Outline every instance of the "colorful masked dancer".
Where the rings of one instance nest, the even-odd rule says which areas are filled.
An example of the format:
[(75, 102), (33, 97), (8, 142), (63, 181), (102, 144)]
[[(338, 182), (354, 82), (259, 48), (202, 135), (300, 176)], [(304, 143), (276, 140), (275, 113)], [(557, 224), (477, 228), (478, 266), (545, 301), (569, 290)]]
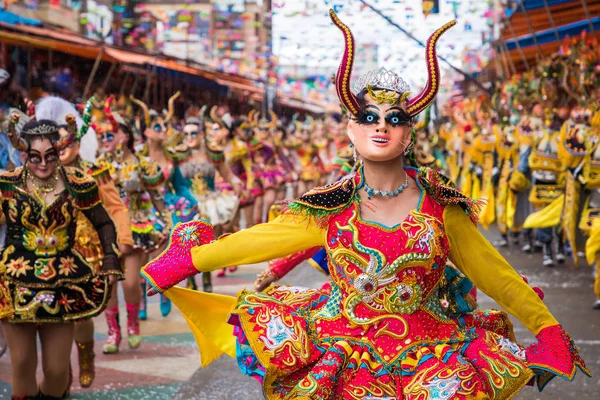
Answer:
[[(188, 186), (198, 202), (201, 216), (211, 222), (214, 228), (216, 238), (221, 235), (223, 226), (232, 220), (238, 209), (239, 199), (243, 191), (243, 184), (233, 173), (226, 162), (222, 147), (218, 143), (218, 137), (205, 131), (203, 113), (198, 117), (188, 117), (185, 122), (184, 131), (186, 144), (192, 151), (191, 156), (185, 161), (180, 166), (184, 184)], [(214, 183), (217, 171), (233, 189), (234, 193), (218, 192)], [(205, 272), (203, 276), (203, 287), (205, 292), (212, 292), (210, 272)], [(219, 130), (217, 124), (217, 136)]]
[[(132, 252), (134, 243), (131, 230), (131, 222), (128, 209), (120, 198), (119, 192), (114, 183), (107, 165), (99, 166), (82, 159), (80, 155), (81, 142), (78, 137), (65, 149), (60, 154), (61, 161), (64, 166), (77, 168), (85, 172), (96, 181), (102, 203), (116, 227), (118, 243), (121, 257), (125, 257)], [(94, 324), (92, 318), (75, 324), (75, 342), (78, 350), (79, 370), (79, 381), (82, 388), (90, 387), (95, 377), (94, 350)], [(99, 271), (102, 265), (103, 252), (100, 239), (90, 222), (84, 215), (78, 215), (77, 220), (77, 228), (75, 241), (77, 251), (92, 265)], [(92, 98), (87, 102), (82, 121), (81, 132), (87, 132), (91, 117)], [(61, 138), (68, 136), (68, 126), (60, 124), (59, 129)]]
[[(331, 10), (331, 16), (346, 38), (346, 50), (336, 78), (337, 95), (352, 117), (348, 125), (348, 135), (364, 163), (354, 174), (328, 187), (313, 189), (289, 205), (280, 218), (214, 241), (209, 224), (200, 221), (177, 226), (173, 233), (170, 247), (161, 257), (144, 267), (143, 274), (157, 291), (164, 291), (188, 276), (232, 264), (248, 264), (271, 259), (318, 246), (327, 248), (332, 292), (279, 285), (261, 293), (242, 291), (237, 299), (174, 288), (166, 293), (187, 317), (198, 340), (204, 365), (223, 352), (237, 356), (241, 370), (262, 382), (266, 399), (300, 398), (351, 399), (368, 397), (427, 398), (443, 396), (455, 399), (510, 398), (535, 376), (541, 388), (556, 375), (572, 380), (578, 366), (589, 374), (574, 344), (537, 295), (479, 232), (475, 224), (481, 204), (462, 195), (432, 170), (405, 167), (404, 160), (414, 145), (411, 130), (415, 116), (433, 102), (441, 79), (434, 48), (438, 38), (456, 22), (445, 25), (430, 37), (426, 50), (429, 79), (424, 91), (411, 99), (408, 86), (398, 75), (382, 68), (359, 78), (352, 93), (350, 83), (355, 44), (350, 31)], [(482, 290), (517, 317), (538, 337), (536, 343), (525, 349), (509, 339), (482, 328), (466, 329), (444, 314), (439, 289), (447, 258)], [(236, 340), (223, 338), (233, 330), (222, 323), (228, 313)]]
[[(130, 99), (143, 110), (143, 119), (140, 130), (143, 134), (144, 145), (141, 151), (159, 166), (164, 176), (163, 184), (160, 189), (160, 195), (169, 211), (172, 219), (169, 223), (185, 222), (193, 219), (197, 212), (197, 201), (184, 183), (178, 164), (189, 156), (190, 151), (185, 144), (183, 132), (179, 132), (171, 122), (174, 117), (175, 107), (174, 101), (180, 96), (180, 92), (176, 92), (168, 101), (168, 111), (165, 118), (154, 110), (150, 111), (145, 103), (134, 98)], [(142, 295), (140, 313), (140, 320), (147, 320), (147, 302), (145, 294), (146, 288), (145, 282), (142, 282)], [(163, 295), (160, 300), (160, 308), (162, 316), (166, 317), (170, 312), (172, 303)], [(159, 247), (149, 253), (150, 260), (159, 254), (163, 248)], [(160, 229), (164, 229), (159, 218), (156, 225)]]
[[(67, 117), (68, 136), (60, 138), (58, 124), (49, 120), (32, 120), (25, 124), (18, 135), (15, 126), (18, 122), (18, 115), (13, 115), (10, 122), (10, 137), (16, 149), (27, 155), (25, 166), (0, 175), (2, 213), (7, 225), (7, 239), (0, 264), (2, 273), (1, 286), (1, 317), (11, 357), (13, 384), (13, 391), (17, 398), (62, 398), (68, 390), (69, 362), (74, 332), (74, 323), (97, 315), (105, 308), (112, 286), (122, 274), (116, 250), (117, 240), (115, 228), (109, 216), (102, 205), (97, 183), (78, 169), (62, 166), (58, 154), (70, 146), (78, 133), (73, 115)], [(84, 215), (98, 235), (103, 256), (100, 268), (90, 263), (77, 251), (75, 242), (79, 214)], [(41, 346), (44, 376), (39, 389), (36, 381), (38, 332)]]
[[(159, 166), (148, 158), (134, 153), (135, 136), (131, 127), (118, 113), (112, 111), (109, 104), (105, 109), (108, 124), (94, 126), (102, 145), (103, 154), (98, 161), (100, 166), (107, 166), (124, 202), (128, 206), (135, 251), (123, 258), (126, 276), (123, 286), (127, 311), (127, 322), (128, 344), (130, 348), (137, 349), (141, 343), (139, 324), (140, 303), (142, 296), (138, 272), (148, 259), (148, 254), (157, 251), (166, 242), (171, 224), (171, 216), (166, 207), (160, 190), (164, 186), (165, 178)], [(109, 332), (103, 351), (107, 354), (118, 353), (121, 337), (118, 309), (118, 293), (115, 287), (105, 314)]]

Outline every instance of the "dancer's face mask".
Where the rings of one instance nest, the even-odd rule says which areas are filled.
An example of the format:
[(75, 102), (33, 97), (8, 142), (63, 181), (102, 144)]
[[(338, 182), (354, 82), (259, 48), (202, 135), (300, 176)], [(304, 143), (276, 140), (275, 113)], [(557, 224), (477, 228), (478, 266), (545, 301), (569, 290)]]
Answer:
[(366, 160), (381, 162), (393, 160), (402, 156), (411, 141), (411, 118), (399, 104), (380, 103), (372, 99), (370, 95), (365, 95), (365, 107), (349, 122), (348, 131), (349, 138), (354, 144), (358, 153)]
[(167, 135), (167, 127), (162, 118), (157, 118), (152, 121), (150, 126), (146, 130), (146, 136), (149, 140), (162, 141), (166, 139)]
[(188, 147), (195, 149), (200, 147), (201, 141), (201, 131), (199, 126), (195, 124), (188, 124), (184, 126), (185, 142)]
[(127, 145), (126, 135), (121, 135), (126, 137), (124, 139), (120, 135), (119, 137), (119, 133), (115, 133), (111, 131), (106, 131), (101, 133), (99, 137), (100, 142), (104, 152), (109, 153), (114, 153), (116, 150), (119, 144)]
[(59, 162), (59, 155), (57, 151), (49, 140), (45, 138), (36, 139), (31, 142), (27, 159), (27, 167), (34, 176), (40, 179), (45, 180), (49, 178), (54, 174)]
[[(72, 143), (60, 152), (60, 159), (63, 165), (71, 165), (77, 158), (79, 154), (80, 146), (80, 141), (74, 141)], [(59, 131), (61, 138), (68, 136), (68, 132), (65, 128), (60, 128)]]

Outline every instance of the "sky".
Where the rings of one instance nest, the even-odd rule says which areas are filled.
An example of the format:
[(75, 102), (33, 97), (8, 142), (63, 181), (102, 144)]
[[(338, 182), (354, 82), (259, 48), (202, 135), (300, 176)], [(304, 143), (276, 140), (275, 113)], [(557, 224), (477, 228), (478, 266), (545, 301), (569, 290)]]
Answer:
[[(273, 51), (277, 55), (282, 66), (296, 65), (300, 71), (309, 73), (334, 74), (344, 49), (343, 35), (331, 22), (328, 13), (329, 7), (337, 10), (338, 16), (353, 32), (357, 45), (374, 45), (377, 49), (376, 65), (385, 67), (397, 73), (410, 85), (413, 92), (423, 87), (427, 78), (424, 49), (380, 16), (366, 7), (358, 0), (272, 0), (273, 10)], [(437, 28), (455, 18), (453, 8), (457, 10), (457, 25), (441, 37), (437, 47), (438, 54), (446, 58), (453, 64), (463, 70), (462, 55), (465, 49), (479, 49), (482, 45), (482, 31), (489, 35), (490, 29), (487, 24), (489, 2), (484, 0), (439, 0), (440, 13), (424, 16), (421, 0), (368, 0), (369, 3), (424, 43)], [(442, 76), (449, 78), (448, 67), (441, 62)], [(472, 27), (470, 31), (466, 30), (465, 25)]]

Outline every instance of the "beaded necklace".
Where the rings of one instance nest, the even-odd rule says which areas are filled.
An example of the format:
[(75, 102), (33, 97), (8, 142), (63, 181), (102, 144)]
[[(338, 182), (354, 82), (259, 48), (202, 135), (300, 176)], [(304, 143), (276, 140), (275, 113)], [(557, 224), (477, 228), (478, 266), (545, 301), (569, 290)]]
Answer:
[[(55, 193), (58, 180), (58, 167), (54, 173), (52, 177), (51, 177), (45, 181), (35, 177), (28, 169), (24, 170), (26, 171), (25, 181), (30, 183), (33, 188), (33, 194), (44, 204), (46, 204), (46, 196), (51, 193)], [(31, 178), (29, 180), (26, 178)]]
[(408, 178), (408, 173), (405, 177), (405, 182), (398, 187), (392, 191), (384, 191), (370, 187), (365, 180), (364, 183), (364, 189), (368, 196), (369, 201), (373, 196), (381, 196), (391, 198), (396, 197), (406, 189), (409, 185)]
[(46, 180), (42, 180), (36, 177), (27, 169), (26, 172), (26, 179), (31, 177), (30, 182), (34, 189), (34, 191), (37, 191), (46, 195), (51, 193), (55, 191), (58, 180), (58, 170), (55, 170), (54, 174), (50, 178)]

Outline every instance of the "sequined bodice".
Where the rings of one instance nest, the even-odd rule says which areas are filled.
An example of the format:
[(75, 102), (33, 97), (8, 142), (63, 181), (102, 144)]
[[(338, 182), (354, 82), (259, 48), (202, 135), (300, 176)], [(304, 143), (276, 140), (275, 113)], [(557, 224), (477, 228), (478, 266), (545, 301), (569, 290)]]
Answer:
[[(327, 235), (327, 249), (330, 261), (329, 267), (332, 279), (332, 294), (327, 305), (315, 315), (315, 328), (332, 336), (347, 336), (368, 337), (378, 346), (381, 354), (401, 354), (403, 349), (408, 349), (416, 343), (442, 342), (466, 334), (447, 317), (441, 307), (439, 289), (449, 251), (449, 244), (443, 228), (443, 207), (423, 193), (417, 208), (412, 211), (401, 224), (391, 228), (362, 220), (357, 203), (329, 220)], [(394, 361), (386, 355), (386, 361)]]
[(122, 197), (129, 193), (138, 192), (143, 192), (142, 173), (141, 167), (138, 160), (129, 159), (121, 162), (117, 161), (111, 161), (110, 163), (112, 167), (111, 174), (119, 189)]
[(214, 164), (208, 161), (198, 161), (192, 159), (180, 165), (180, 169), (183, 177), (187, 179), (200, 178), (210, 179), (214, 180), (216, 171)]
[(253, 160), (258, 164), (264, 166), (268, 166), (276, 164), (276, 155), (274, 147), (273, 147), (266, 143), (261, 143), (260, 147), (255, 151), (253, 153)]
[(300, 158), (300, 161), (303, 167), (309, 166), (314, 160), (317, 156), (317, 149), (315, 148), (311, 145), (305, 145), (303, 146), (297, 150)]
[(51, 287), (57, 284), (62, 279), (67, 279), (78, 271), (82, 271), (81, 264), (85, 262), (73, 252), (79, 209), (66, 188), (52, 203), (45, 206), (25, 192), (20, 189), (16, 189), (10, 199), (6, 199), (2, 203), (2, 210), (7, 219), (7, 230), (5, 248), (2, 254), (2, 263), (6, 268), (4, 277), (14, 282), (34, 282), (37, 287)]
[(191, 189), (194, 194), (200, 195), (215, 191), (215, 186), (216, 168), (214, 164), (205, 160), (197, 161), (199, 160), (190, 160), (179, 166), (182, 174), (186, 181), (186, 183)]
[(141, 210), (150, 210), (152, 207), (152, 201), (147, 189), (150, 187), (154, 190), (159, 190), (164, 185), (165, 179), (159, 166), (155, 163), (144, 157), (137, 157), (130, 159), (120, 161), (107, 157), (101, 161), (109, 163), (111, 170), (111, 175), (120, 193), (121, 198), (132, 211)]

